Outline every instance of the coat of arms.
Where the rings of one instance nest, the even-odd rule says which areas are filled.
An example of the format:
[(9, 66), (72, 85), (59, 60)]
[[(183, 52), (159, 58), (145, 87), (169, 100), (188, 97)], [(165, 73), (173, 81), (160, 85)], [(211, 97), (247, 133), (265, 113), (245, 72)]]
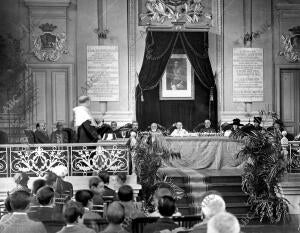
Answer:
[(68, 52), (65, 45), (66, 41), (66, 37), (65, 33), (56, 33), (52, 32), (57, 28), (57, 26), (47, 23), (39, 26), (39, 27), (42, 31), (42, 33), (38, 36), (34, 36), (33, 47), (33, 52), (38, 59), (42, 61), (44, 61), (48, 60), (54, 62), (58, 60), (61, 56), (62, 54), (66, 54)]
[(283, 56), (290, 62), (296, 62), (300, 60), (300, 26), (295, 26), (297, 27), (290, 28), (289, 31), (291, 33), (287, 34), (282, 34), (281, 36), (281, 40), (283, 52), (282, 50), (279, 54), (279, 55)]

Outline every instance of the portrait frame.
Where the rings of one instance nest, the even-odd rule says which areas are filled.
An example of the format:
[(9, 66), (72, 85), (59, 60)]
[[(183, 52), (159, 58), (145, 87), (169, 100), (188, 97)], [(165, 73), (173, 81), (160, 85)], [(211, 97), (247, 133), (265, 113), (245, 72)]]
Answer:
[(172, 54), (168, 62), (163, 75), (160, 81), (160, 89), (159, 94), (160, 100), (195, 100), (194, 79), (194, 73), (190, 62), (186, 54)]

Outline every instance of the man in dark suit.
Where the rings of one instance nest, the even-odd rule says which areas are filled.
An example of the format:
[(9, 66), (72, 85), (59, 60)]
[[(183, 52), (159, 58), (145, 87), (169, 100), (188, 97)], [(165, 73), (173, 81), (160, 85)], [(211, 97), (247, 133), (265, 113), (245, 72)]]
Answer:
[(88, 233), (95, 233), (95, 231), (94, 230), (89, 228), (82, 224), (83, 208), (80, 203), (75, 202), (73, 201), (69, 201), (66, 205), (63, 212), (64, 218), (67, 224), (65, 227), (64, 227), (59, 231), (56, 233), (83, 233), (81, 232)]
[(38, 143), (49, 143), (50, 141), (48, 134), (46, 130), (46, 124), (44, 123), (37, 123), (36, 126), (36, 131), (34, 133), (35, 142)]
[(29, 208), (30, 202), (30, 195), (27, 191), (21, 190), (20, 191), (16, 191), (10, 195), (10, 204), (13, 212), (10, 218), (9, 218), (5, 221), (0, 223), (0, 232), (3, 233), (47, 233), (47, 232), (44, 226), (41, 222), (37, 222), (32, 220), (28, 217), (27, 212)]
[(56, 208), (55, 209), (53, 205), (54, 203), (54, 189), (48, 186), (44, 186), (37, 191), (36, 198), (38, 202), (39, 206), (32, 206), (29, 211), (28, 214), (29, 218), (33, 220), (43, 221), (56, 220), (62, 220), (63, 218), (62, 214), (58, 212)]
[(178, 227), (178, 226), (173, 220), (171, 217), (175, 212), (176, 211), (175, 200), (175, 199), (169, 196), (163, 196), (158, 202), (158, 208), (159, 212), (162, 217), (157, 220), (157, 222), (151, 224), (147, 224), (144, 229), (142, 233), (150, 233), (163, 230), (172, 230)]

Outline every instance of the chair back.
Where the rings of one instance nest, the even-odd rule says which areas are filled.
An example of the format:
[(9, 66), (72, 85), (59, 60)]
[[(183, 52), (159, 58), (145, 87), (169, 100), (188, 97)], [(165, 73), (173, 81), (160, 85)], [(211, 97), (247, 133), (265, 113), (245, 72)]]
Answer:
[(156, 222), (159, 218), (157, 217), (140, 217), (138, 218), (132, 219), (132, 233), (142, 233), (145, 226), (145, 225)]
[[(202, 222), (203, 218), (199, 215), (194, 215), (196, 216), (187, 216), (173, 217), (174, 222), (180, 227), (189, 228), (193, 227), (196, 224)], [(132, 222), (132, 233), (142, 233), (145, 225), (151, 223), (153, 223), (157, 221), (158, 217), (138, 217), (140, 218), (133, 219)]]
[(104, 205), (93, 205), (92, 210), (90, 211), (97, 213), (102, 217), (104, 218), (106, 217), (107, 207), (107, 203), (102, 204)]

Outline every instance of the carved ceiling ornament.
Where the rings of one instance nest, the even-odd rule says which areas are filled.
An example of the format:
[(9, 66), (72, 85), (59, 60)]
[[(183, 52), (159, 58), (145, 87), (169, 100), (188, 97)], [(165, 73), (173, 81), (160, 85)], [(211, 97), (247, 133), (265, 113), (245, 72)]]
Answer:
[(170, 21), (173, 23), (181, 22), (182, 23), (188, 23), (195, 24), (201, 22), (202, 18), (204, 17), (210, 21), (212, 20), (212, 12), (205, 12), (205, 7), (201, 0), (147, 0), (145, 6), (148, 12), (140, 14), (141, 21), (148, 23), (146, 24), (158, 23), (162, 24), (166, 21)]
[(44, 61), (48, 60), (53, 62), (58, 61), (62, 54), (64, 54), (68, 53), (66, 46), (66, 34), (64, 33), (56, 33), (52, 32), (58, 27), (52, 24), (47, 23), (39, 26), (40, 30), (41, 29), (42, 33), (38, 35), (33, 35), (33, 52), (38, 59), (42, 61)]
[(300, 60), (300, 26), (296, 26), (294, 27), (289, 29), (290, 34), (282, 34), (281, 37), (282, 51), (280, 51), (279, 55), (282, 56), (284, 56), (287, 61), (292, 63), (297, 62)]

